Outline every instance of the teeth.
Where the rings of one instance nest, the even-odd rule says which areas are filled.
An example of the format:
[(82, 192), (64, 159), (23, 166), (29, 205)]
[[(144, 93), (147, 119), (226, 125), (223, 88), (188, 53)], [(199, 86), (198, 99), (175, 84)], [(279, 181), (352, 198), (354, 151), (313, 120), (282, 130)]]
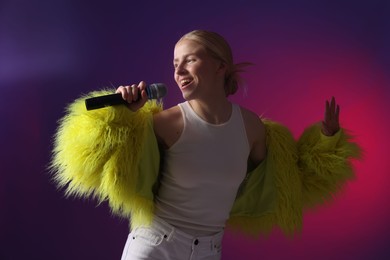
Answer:
[(180, 81), (181, 85), (184, 85), (189, 83), (190, 82), (192, 81), (189, 79), (184, 79)]

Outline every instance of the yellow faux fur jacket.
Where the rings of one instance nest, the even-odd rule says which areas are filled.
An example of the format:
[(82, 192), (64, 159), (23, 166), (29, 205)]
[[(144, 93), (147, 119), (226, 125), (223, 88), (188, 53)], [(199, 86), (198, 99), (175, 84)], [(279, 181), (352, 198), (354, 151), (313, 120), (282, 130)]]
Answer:
[[(160, 155), (153, 129), (152, 115), (162, 110), (162, 105), (154, 101), (148, 101), (144, 107), (135, 113), (123, 106), (109, 107), (96, 110), (87, 111), (84, 102), (85, 98), (112, 93), (104, 90), (93, 92), (80, 98), (68, 106), (65, 116), (60, 120), (54, 141), (53, 155), (50, 167), (54, 179), (59, 187), (66, 187), (66, 194), (81, 197), (94, 197), (100, 202), (107, 201), (113, 212), (130, 220), (131, 227), (149, 224), (153, 218), (154, 208), (154, 198), (158, 184)], [(332, 137), (322, 136), (319, 124), (307, 128), (298, 141), (294, 140), (289, 130), (278, 123), (263, 119), (266, 129), (267, 157), (256, 169), (247, 174), (238, 194), (226, 225), (256, 235), (267, 233), (277, 226), (288, 235), (293, 234), (301, 229), (303, 212), (305, 208), (314, 206), (329, 200), (340, 190), (345, 182), (354, 177), (351, 159), (360, 157), (360, 149), (356, 143), (351, 142), (351, 137), (342, 129)]]

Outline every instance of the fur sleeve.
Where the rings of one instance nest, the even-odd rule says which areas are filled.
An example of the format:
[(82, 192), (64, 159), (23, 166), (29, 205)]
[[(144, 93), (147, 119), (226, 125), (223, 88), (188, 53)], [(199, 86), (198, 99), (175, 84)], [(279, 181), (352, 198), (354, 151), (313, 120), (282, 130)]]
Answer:
[(306, 129), (298, 141), (299, 162), (299, 166), (302, 173), (303, 197), (304, 206), (311, 207), (329, 200), (342, 188), (343, 184), (354, 177), (351, 159), (356, 158), (360, 158), (361, 152), (359, 146), (355, 143), (351, 142), (351, 137), (343, 128), (333, 136), (329, 137), (322, 134), (320, 129), (320, 125), (316, 124)]
[(246, 182), (242, 188), (242, 193), (237, 197), (227, 225), (235, 227), (245, 232), (256, 236), (262, 233), (267, 233), (277, 226), (283, 230), (285, 234), (292, 235), (301, 228), (302, 222), (302, 212), (301, 183), (300, 174), (297, 165), (298, 156), (297, 154), (296, 143), (289, 130), (280, 124), (271, 121), (263, 120), (266, 127), (266, 137), (267, 155), (265, 160), (253, 171), (248, 174)]
[(140, 111), (132, 112), (124, 106), (109, 107), (95, 110), (87, 111), (84, 102), (85, 98), (113, 93), (109, 91), (96, 91), (80, 98), (68, 106), (65, 116), (59, 121), (59, 125), (55, 135), (53, 153), (50, 169), (53, 174), (53, 178), (59, 187), (65, 187), (66, 194), (81, 197), (94, 197), (100, 202), (107, 201), (113, 212), (126, 217), (135, 214), (135, 223), (153, 208), (153, 196), (151, 187), (157, 179), (159, 163), (159, 155), (152, 124), (152, 114), (161, 110), (161, 106), (155, 102), (149, 101)]

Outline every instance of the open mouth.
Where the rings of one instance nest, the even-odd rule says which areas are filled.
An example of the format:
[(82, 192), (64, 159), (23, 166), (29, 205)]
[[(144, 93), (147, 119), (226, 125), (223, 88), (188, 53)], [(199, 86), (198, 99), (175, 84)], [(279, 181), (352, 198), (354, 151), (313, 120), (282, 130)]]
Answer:
[(180, 82), (181, 86), (184, 87), (188, 85), (192, 82), (192, 79), (182, 79)]

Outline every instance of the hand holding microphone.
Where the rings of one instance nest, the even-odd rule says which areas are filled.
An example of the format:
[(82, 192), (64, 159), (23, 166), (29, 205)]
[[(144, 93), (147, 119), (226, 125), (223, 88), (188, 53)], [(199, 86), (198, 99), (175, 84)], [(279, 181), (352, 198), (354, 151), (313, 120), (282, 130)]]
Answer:
[(165, 85), (161, 83), (155, 83), (147, 86), (145, 82), (141, 81), (138, 85), (134, 84), (129, 86), (121, 86), (117, 89), (115, 94), (108, 95), (95, 97), (86, 99), (85, 103), (87, 110), (102, 108), (107, 106), (120, 105), (127, 105), (132, 111), (136, 111), (144, 105), (148, 99), (158, 99), (164, 97), (167, 91)]
[(144, 105), (148, 99), (146, 91), (146, 83), (142, 80), (138, 85), (134, 84), (133, 84), (129, 86), (120, 86), (116, 91), (116, 93), (121, 94), (123, 100), (127, 102), (128, 104), (129, 109), (130, 109), (135, 112), (136, 111)]

